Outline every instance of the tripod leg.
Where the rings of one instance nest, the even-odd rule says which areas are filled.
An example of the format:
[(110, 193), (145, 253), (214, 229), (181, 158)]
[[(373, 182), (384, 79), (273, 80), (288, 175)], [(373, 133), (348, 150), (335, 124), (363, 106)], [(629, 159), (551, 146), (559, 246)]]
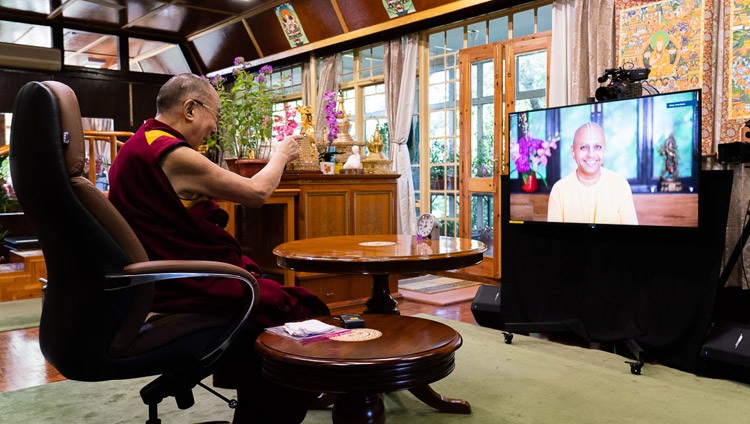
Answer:
[(729, 278), (730, 275), (733, 270), (735, 265), (741, 254), (745, 244), (750, 236), (750, 219), (748, 219), (743, 229), (743, 231), (734, 248), (720, 276), (719, 283), (719, 287), (724, 287)]

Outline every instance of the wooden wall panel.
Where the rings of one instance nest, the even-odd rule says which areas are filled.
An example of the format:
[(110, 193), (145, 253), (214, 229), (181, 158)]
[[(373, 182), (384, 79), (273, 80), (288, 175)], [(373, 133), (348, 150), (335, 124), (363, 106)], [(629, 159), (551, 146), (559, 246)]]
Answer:
[(388, 21), (389, 17), (383, 6), (382, 1), (357, 1), (337, 0), (340, 9), (349, 30), (352, 31), (364, 28), (373, 25)]
[(130, 126), (129, 118), (123, 122), (116, 120), (115, 125), (115, 130), (129, 131), (134, 132), (140, 127), (145, 120), (152, 118), (156, 115), (156, 99), (158, 92), (162, 84), (132, 84), (133, 108), (133, 122)]
[(272, 9), (246, 19), (249, 26), (256, 40), (262, 49), (261, 56), (266, 56), (288, 50), (290, 46), (275, 13)]
[(343, 30), (330, 0), (306, 0), (293, 2), (294, 8), (298, 15), (308, 39), (311, 42), (320, 41), (343, 33)]
[(111, 118), (127, 116), (129, 115), (128, 105), (129, 91), (127, 83), (115, 82), (104, 80), (86, 80), (78, 78), (63, 77), (58, 80), (66, 84), (71, 87), (77, 96), (82, 117), (101, 118)]
[[(329, 0), (294, 1), (293, 5), (306, 36), (311, 43), (341, 34), (343, 31), (332, 5)], [(290, 46), (274, 10), (272, 9), (246, 19), (258, 43), (262, 48), (263, 57), (289, 50)]]
[(29, 81), (41, 81), (51, 79), (47, 74), (43, 74), (31, 72), (20, 72), (0, 70), (0, 100), (0, 112), (4, 112), (8, 113), (12, 112), (14, 101), (19, 90)]
[[(360, 1), (338, 0), (338, 4), (347, 25), (350, 31), (356, 30), (379, 24), (391, 20), (388, 15), (381, 1), (374, 1), (366, 0)], [(412, 0), (416, 12), (423, 12), (435, 7), (454, 2), (456, 0)], [(399, 18), (393, 18), (394, 21)]]
[(203, 69), (223, 69), (233, 66), (234, 58), (240, 56), (247, 61), (259, 59), (260, 55), (253, 43), (243, 23), (239, 22), (211, 32), (192, 41), (192, 46), (196, 49), (198, 56), (203, 60), (201, 65)]

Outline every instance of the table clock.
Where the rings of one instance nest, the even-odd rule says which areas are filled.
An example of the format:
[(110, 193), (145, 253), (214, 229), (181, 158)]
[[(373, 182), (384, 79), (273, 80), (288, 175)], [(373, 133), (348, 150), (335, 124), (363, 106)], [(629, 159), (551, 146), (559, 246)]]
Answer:
[(427, 213), (421, 215), (418, 219), (417, 224), (417, 235), (423, 238), (428, 238), (436, 240), (440, 238), (440, 225), (438, 219), (434, 215)]

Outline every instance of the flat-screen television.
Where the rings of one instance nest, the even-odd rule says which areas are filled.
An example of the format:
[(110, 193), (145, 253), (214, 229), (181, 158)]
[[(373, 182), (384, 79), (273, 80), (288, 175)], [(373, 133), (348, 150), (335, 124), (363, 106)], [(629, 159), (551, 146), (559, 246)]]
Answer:
[(664, 227), (699, 228), (698, 208), (700, 187), (701, 94), (700, 89), (647, 96), (510, 113), (508, 131), (510, 154), (510, 209), (508, 217), (510, 224), (549, 222), (590, 226), (629, 225)]

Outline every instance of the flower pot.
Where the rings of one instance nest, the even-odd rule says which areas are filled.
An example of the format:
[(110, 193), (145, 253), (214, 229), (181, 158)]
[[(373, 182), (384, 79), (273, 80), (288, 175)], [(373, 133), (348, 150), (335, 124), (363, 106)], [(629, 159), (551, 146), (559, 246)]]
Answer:
[(324, 175), (325, 174), (334, 174), (335, 172), (335, 163), (333, 162), (320, 162), (320, 168)]
[(224, 160), (227, 165), (227, 168), (231, 171), (237, 173), (239, 173), (239, 169), (236, 163), (237, 159), (238, 158), (225, 158)]
[(245, 177), (250, 178), (255, 175), (269, 163), (268, 159), (237, 159), (235, 163), (238, 169), (236, 172)]
[(523, 178), (522, 190), (528, 193), (535, 192), (538, 188), (538, 183), (536, 175), (537, 173), (533, 171), (529, 173), (523, 174), (522, 178)]

